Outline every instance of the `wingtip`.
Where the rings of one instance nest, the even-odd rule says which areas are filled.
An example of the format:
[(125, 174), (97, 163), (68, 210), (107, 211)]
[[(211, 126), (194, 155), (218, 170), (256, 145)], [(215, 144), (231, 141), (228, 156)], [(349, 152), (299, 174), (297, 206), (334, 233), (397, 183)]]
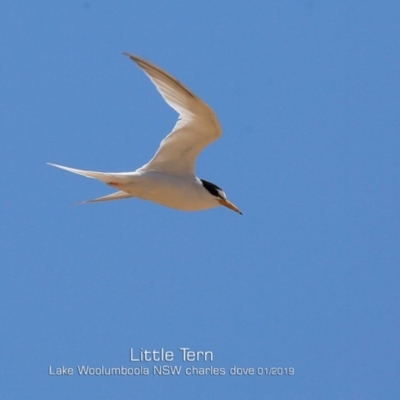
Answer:
[(135, 56), (130, 53), (126, 52), (122, 52), (122, 54), (133, 60), (135, 60)]
[(122, 54), (126, 56), (141, 67), (142, 68), (144, 67), (140, 64), (149, 64), (150, 66), (150, 63), (135, 55), (127, 52), (123, 52)]

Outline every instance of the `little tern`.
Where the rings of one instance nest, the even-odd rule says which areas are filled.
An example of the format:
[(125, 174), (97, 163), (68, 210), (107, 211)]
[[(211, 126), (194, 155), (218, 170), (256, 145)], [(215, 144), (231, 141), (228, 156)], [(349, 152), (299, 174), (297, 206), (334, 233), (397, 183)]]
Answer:
[(166, 102), (170, 106), (180, 115), (172, 131), (162, 140), (156, 153), (149, 162), (133, 172), (107, 173), (77, 169), (51, 163), (47, 164), (67, 171), (90, 178), (96, 179), (112, 187), (118, 191), (106, 196), (82, 202), (90, 203), (122, 199), (135, 197), (157, 203), (164, 206), (184, 211), (199, 211), (222, 205), (242, 215), (240, 210), (228, 200), (223, 190), (214, 183), (195, 177), (195, 161), (201, 150), (221, 136), (221, 129), (218, 121), (212, 109), (175, 78), (157, 66), (143, 59), (128, 53), (123, 53), (138, 65), (150, 79)]

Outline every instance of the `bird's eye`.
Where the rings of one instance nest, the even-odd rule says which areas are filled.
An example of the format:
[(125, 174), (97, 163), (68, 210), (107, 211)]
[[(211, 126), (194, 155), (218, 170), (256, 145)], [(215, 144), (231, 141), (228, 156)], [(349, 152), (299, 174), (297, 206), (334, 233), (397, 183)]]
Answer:
[(223, 199), (224, 200), (226, 200), (226, 194), (221, 190), (217, 190), (219, 197)]

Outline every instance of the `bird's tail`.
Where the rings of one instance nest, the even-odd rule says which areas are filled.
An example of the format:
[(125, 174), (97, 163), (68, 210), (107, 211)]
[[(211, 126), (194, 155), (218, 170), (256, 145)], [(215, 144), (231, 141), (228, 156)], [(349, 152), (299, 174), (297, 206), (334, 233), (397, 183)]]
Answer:
[(108, 195), (94, 199), (83, 201), (76, 203), (77, 204), (83, 204), (101, 202), (114, 200), (118, 200), (132, 197), (131, 195), (123, 191), (119, 191)]
[(102, 182), (113, 186), (113, 184), (122, 184), (126, 183), (130, 180), (127, 175), (116, 173), (107, 173), (92, 171), (82, 170), (68, 167), (59, 165), (52, 163), (48, 163), (49, 165), (80, 175), (90, 178), (96, 179)]
[[(102, 182), (115, 188), (122, 188), (124, 184), (129, 182), (129, 178), (126, 174), (116, 173), (105, 173), (93, 171), (89, 171), (72, 168), (59, 165), (51, 163), (48, 163), (49, 165), (80, 175), (90, 178), (96, 179)], [(98, 198), (77, 203), (77, 204), (81, 204), (99, 202), (122, 199), (132, 197), (130, 194), (122, 190), (99, 198)]]

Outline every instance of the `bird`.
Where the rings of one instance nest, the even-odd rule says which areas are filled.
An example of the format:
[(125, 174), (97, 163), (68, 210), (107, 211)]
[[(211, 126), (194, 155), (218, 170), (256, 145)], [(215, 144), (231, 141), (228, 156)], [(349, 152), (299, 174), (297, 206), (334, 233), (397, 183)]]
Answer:
[(222, 133), (217, 117), (211, 108), (191, 91), (171, 75), (156, 65), (144, 59), (129, 53), (123, 52), (126, 56), (140, 67), (152, 82), (167, 104), (179, 114), (178, 120), (172, 130), (161, 142), (158, 149), (152, 159), (143, 166), (132, 172), (109, 173), (78, 169), (52, 163), (47, 163), (54, 167), (89, 178), (98, 180), (118, 191), (105, 196), (85, 201), (79, 203), (93, 203), (131, 198), (137, 198), (153, 202), (166, 207), (183, 211), (199, 211), (213, 208), (219, 206), (223, 206), (242, 215), (241, 211), (227, 199), (225, 192), (217, 185), (206, 180), (198, 178), (195, 174), (195, 164), (198, 154), (207, 146), (219, 138)]

